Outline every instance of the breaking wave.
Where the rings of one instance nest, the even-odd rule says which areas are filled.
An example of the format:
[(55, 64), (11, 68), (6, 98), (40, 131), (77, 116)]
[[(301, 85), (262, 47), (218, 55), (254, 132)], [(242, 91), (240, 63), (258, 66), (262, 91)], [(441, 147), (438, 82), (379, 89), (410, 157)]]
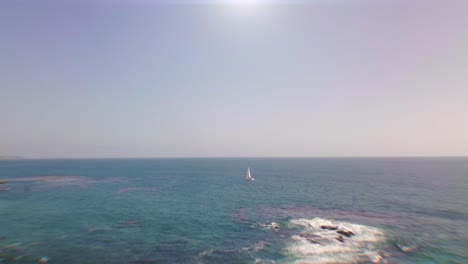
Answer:
[(252, 253), (257, 252), (264, 249), (267, 244), (267, 242), (263, 241), (259, 241), (247, 247), (243, 247), (235, 249), (209, 249), (202, 252), (198, 254), (199, 257), (203, 257), (210, 256), (214, 253), (218, 252), (225, 253)]
[(307, 219), (302, 218), (289, 220), (289, 228), (296, 228), (301, 230), (300, 233), (296, 233), (290, 236), (290, 240), (286, 248), (287, 254), (293, 255), (296, 263), (382, 263), (383, 257), (379, 252), (377, 245), (384, 240), (384, 235), (382, 231), (373, 227), (345, 222), (319, 218)]

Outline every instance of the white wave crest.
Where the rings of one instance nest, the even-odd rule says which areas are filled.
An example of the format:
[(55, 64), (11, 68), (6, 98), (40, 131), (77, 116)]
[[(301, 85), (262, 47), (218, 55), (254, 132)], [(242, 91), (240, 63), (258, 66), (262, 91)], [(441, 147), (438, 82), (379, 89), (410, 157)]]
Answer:
[(244, 247), (236, 249), (219, 249), (213, 248), (215, 249), (209, 249), (205, 250), (198, 254), (198, 257), (202, 257), (211, 256), (214, 252), (231, 253), (254, 253), (263, 250), (268, 243), (264, 241), (259, 241), (247, 247)]
[(290, 243), (285, 250), (296, 258), (295, 263), (362, 263), (381, 263), (382, 258), (375, 246), (384, 239), (382, 231), (377, 228), (356, 224), (319, 218), (307, 219), (302, 218), (290, 220), (289, 224), (291, 228), (295, 228), (299, 227), (303, 230), (298, 234), (292, 235)]

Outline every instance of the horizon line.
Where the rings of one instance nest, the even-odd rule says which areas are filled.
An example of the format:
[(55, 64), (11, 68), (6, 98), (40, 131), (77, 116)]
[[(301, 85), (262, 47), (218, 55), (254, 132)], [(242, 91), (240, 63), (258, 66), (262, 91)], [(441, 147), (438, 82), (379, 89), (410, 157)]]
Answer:
[[(459, 156), (181, 156), (153, 157), (46, 157), (42, 158), (32, 157), (14, 156), (0, 156), (0, 161), (15, 160), (79, 160), (116, 159), (366, 159), (373, 158), (377, 159), (392, 158), (468, 158), (468, 155), (463, 155)], [(1, 159), (3, 157), (6, 159)]]

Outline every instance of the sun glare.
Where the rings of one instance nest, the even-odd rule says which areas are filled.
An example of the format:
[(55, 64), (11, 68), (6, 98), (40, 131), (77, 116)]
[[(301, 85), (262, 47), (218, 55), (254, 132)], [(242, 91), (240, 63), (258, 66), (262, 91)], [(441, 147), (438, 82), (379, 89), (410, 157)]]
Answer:
[(267, 13), (268, 13), (272, 3), (275, 1), (271, 0), (219, 0), (217, 3), (221, 4), (220, 7), (223, 7), (225, 14), (237, 21), (238, 21), (240, 17), (242, 21), (246, 23), (253, 23), (253, 20), (263, 19)]
[(265, 0), (226, 0), (226, 2), (233, 5), (246, 6), (255, 6), (261, 4), (263, 4), (267, 1)]

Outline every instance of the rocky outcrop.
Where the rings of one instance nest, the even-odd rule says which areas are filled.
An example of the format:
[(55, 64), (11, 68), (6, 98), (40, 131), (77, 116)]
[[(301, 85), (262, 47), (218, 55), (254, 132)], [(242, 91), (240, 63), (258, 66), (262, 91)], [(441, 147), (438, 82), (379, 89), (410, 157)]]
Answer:
[(338, 230), (337, 233), (345, 236), (349, 238), (350, 237), (355, 235), (354, 233), (350, 231)]
[(279, 230), (279, 224), (275, 223), (277, 222), (273, 222), (272, 221), (271, 226), (274, 230)]
[(318, 244), (323, 245), (318, 241), (313, 239), (307, 238), (306, 237), (307, 241), (308, 241), (314, 244)]
[(337, 240), (341, 242), (344, 242), (344, 238), (341, 236), (339, 236), (335, 238)]
[(338, 227), (332, 226), (323, 225), (319, 227), (323, 228), (321, 229), (332, 230), (333, 231), (338, 229)]

